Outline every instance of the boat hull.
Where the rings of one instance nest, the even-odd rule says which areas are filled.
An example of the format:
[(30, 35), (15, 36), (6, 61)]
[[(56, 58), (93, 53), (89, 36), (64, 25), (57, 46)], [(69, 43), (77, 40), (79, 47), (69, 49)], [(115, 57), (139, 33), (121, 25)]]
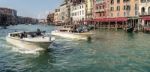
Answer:
[(62, 32), (56, 31), (52, 31), (51, 34), (56, 36), (60, 36), (60, 37), (73, 39), (78, 40), (88, 40), (90, 36), (91, 35), (86, 35), (85, 33), (79, 34), (81, 33), (74, 33)]
[(6, 37), (7, 42), (9, 42), (9, 43), (18, 47), (25, 48), (42, 48), (47, 49), (52, 42), (33, 42), (25, 41), (21, 39), (17, 38)]

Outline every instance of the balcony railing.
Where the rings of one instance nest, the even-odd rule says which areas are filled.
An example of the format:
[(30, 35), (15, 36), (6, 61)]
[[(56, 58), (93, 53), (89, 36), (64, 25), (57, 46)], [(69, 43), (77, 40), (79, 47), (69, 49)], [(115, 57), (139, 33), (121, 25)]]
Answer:
[(95, 12), (102, 12), (106, 10), (103, 9), (99, 9), (95, 10)]
[(148, 15), (148, 13), (146, 12), (141, 12), (143, 13), (139, 13), (139, 15)]
[(95, 3), (97, 4), (104, 3), (104, 1), (96, 1)]

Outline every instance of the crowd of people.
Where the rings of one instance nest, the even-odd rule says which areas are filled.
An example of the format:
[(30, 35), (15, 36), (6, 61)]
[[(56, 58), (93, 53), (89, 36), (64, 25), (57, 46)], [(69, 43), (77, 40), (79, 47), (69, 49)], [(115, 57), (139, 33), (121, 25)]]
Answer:
[(73, 28), (73, 32), (78, 32), (79, 33), (83, 32), (87, 32), (93, 29), (89, 26), (87, 25), (74, 25)]

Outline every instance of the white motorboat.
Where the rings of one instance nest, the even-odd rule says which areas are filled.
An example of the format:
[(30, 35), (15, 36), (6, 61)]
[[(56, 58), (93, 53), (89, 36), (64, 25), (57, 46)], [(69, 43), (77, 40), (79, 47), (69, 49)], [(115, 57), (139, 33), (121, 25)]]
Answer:
[(68, 38), (78, 40), (86, 40), (91, 39), (91, 35), (93, 35), (93, 33), (91, 32), (73, 32), (73, 28), (70, 26), (63, 26), (65, 27), (58, 28), (58, 29), (51, 32), (51, 35), (59, 36), (64, 38)]
[(25, 32), (26, 33), (26, 37), (25, 34), (23, 38), (22, 35), (24, 32), (13, 32), (15, 33), (9, 33), (7, 37), (6, 38), (7, 42), (11, 43), (13, 45), (23, 48), (42, 48), (47, 49), (49, 46), (55, 39), (51, 37), (47, 36), (39, 35), (40, 36), (35, 36), (36, 32)]

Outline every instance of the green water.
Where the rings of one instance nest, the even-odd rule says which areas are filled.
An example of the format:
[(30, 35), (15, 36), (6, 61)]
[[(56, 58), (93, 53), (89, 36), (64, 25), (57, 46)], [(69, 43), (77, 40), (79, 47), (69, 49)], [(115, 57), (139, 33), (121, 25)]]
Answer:
[(32, 31), (38, 29), (36, 28), (40, 28), (42, 30), (46, 30), (48, 33), (56, 28), (52, 26), (42, 25), (18, 25), (16, 26), (9, 26), (8, 29), (4, 30), (5, 29), (0, 29), (0, 72), (150, 72), (150, 34), (140, 33), (127, 33), (121, 30), (116, 31), (114, 30), (105, 30), (103, 29), (95, 31), (95, 35), (93, 37), (92, 41), (77, 41), (69, 40), (61, 38), (56, 38), (56, 41), (50, 46), (50, 50), (49, 51), (45, 51), (40, 49), (24, 49), (16, 47), (10, 44), (5, 41), (5, 37), (9, 32), (20, 31)]

